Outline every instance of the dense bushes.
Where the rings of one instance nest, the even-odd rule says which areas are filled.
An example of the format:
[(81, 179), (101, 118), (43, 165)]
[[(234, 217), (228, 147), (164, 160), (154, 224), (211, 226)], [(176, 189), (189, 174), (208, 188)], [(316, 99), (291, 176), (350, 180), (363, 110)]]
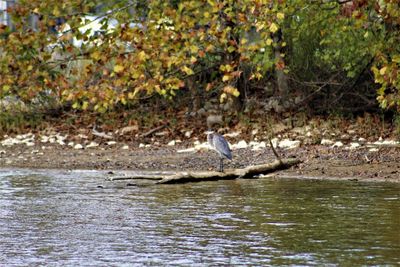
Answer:
[(214, 92), (220, 102), (229, 102), (237, 98), (244, 100), (245, 95), (251, 93), (269, 80), (278, 80), (276, 92), (286, 101), (295, 95), (300, 98), (299, 105), (313, 101), (322, 107), (338, 107), (339, 102), (356, 109), (375, 104), (371, 99), (371, 92), (376, 89), (373, 80), (380, 84), (377, 94), (381, 107), (396, 109), (400, 106), (398, 69), (400, 62), (400, 53), (398, 43), (400, 14), (399, 3), (390, 0), (372, 1), (363, 0), (349, 1), (311, 1), (295, 0), (285, 1), (233, 0), (151, 1), (138, 3), (130, 1), (88, 1), (74, 0), (60, 3), (46, 0), (21, 0), (7, 10), (13, 21), (12, 25), (0, 25), (0, 98), (14, 96), (26, 104), (49, 100), (69, 104), (76, 109), (104, 112), (118, 105), (125, 105), (140, 102), (145, 96), (158, 95), (179, 102), (177, 92), (184, 90), (195, 96), (202, 92)]

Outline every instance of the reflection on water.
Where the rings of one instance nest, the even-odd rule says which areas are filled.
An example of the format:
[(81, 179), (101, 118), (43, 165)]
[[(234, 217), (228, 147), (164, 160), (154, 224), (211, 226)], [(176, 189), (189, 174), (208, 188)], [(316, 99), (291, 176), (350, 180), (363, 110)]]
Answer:
[[(392, 184), (340, 182), (324, 181), (272, 180), (268, 179), (206, 182), (183, 185), (163, 185), (143, 187), (126, 187), (103, 181), (97, 172), (36, 172), (0, 170), (0, 262), (5, 265), (61, 265), (155, 265), (187, 266), (222, 265), (347, 265), (400, 265), (400, 185)], [(101, 183), (105, 188), (97, 188)]]

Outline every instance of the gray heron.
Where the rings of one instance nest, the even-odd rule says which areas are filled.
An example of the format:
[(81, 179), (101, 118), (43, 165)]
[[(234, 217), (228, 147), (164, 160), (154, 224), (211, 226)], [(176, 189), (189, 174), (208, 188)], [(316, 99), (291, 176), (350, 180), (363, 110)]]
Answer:
[(213, 131), (206, 131), (208, 143), (211, 147), (211, 148), (218, 152), (220, 159), (220, 164), (219, 171), (223, 173), (223, 159), (226, 158), (230, 160), (232, 160), (232, 156), (230, 148), (228, 143), (223, 136)]

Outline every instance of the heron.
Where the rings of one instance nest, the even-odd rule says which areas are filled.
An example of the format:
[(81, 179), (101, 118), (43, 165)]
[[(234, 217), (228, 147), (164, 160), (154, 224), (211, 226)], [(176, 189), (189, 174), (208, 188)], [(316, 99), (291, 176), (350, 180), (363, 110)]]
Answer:
[(223, 172), (223, 159), (226, 158), (230, 160), (232, 160), (232, 156), (230, 148), (228, 143), (223, 136), (210, 130), (206, 132), (208, 141), (208, 143), (211, 147), (213, 149), (217, 152), (218, 152), (220, 159), (220, 163), (219, 172)]

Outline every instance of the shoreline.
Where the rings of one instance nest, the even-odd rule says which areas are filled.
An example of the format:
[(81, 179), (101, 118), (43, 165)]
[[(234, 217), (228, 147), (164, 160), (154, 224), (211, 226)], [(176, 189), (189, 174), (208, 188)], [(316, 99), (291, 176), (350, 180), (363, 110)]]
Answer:
[[(43, 170), (65, 172), (76, 171), (102, 173), (125, 173), (155, 171), (165, 172), (211, 170), (216, 170), (218, 163), (218, 157), (216, 153), (205, 148), (195, 149), (192, 143), (180, 143), (173, 146), (164, 145), (144, 147), (126, 147), (129, 145), (123, 142), (110, 146), (103, 143), (97, 147), (82, 149), (75, 149), (71, 147), (54, 144), (45, 146), (36, 144), (32, 146), (16, 145), (8, 147), (0, 146), (0, 170)], [(320, 145), (303, 145), (288, 149), (277, 148), (282, 158), (294, 157), (300, 159), (302, 163), (287, 170), (279, 171), (268, 175), (279, 179), (284, 178), (323, 180), (340, 180), (400, 183), (400, 147), (380, 147), (375, 151), (366, 146), (361, 146), (351, 150), (344, 147), (335, 147)], [(233, 151), (234, 159), (226, 162), (226, 169), (243, 168), (252, 165), (267, 163), (276, 160), (269, 147), (255, 149), (249, 146), (245, 148), (236, 147)]]

